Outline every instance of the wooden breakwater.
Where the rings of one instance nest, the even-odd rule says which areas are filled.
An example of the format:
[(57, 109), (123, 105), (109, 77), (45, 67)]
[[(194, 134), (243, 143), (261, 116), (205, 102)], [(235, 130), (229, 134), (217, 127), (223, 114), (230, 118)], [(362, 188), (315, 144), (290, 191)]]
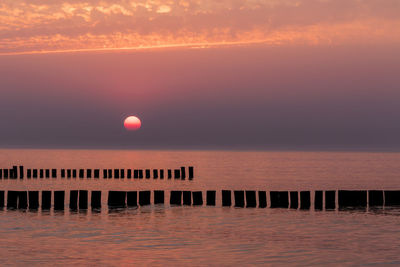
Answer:
[(185, 166), (175, 169), (127, 169), (121, 168), (115, 169), (92, 169), (88, 168), (84, 169), (34, 169), (29, 168), (25, 170), (24, 166), (13, 166), (10, 168), (4, 168), (0, 169), (0, 179), (24, 179), (25, 177), (28, 179), (59, 178), (57, 177), (70, 179), (73, 178), (88, 179), (92, 178), (97, 179), (101, 178), (108, 179), (125, 179), (123, 178), (132, 179), (151, 179), (149, 178), (158, 179), (173, 179), (171, 178), (183, 180), (187, 178), (190, 180), (194, 180), (194, 167), (192, 166), (185, 167)]
[[(316, 210), (329, 210), (354, 208), (361, 209), (377, 207), (381, 207), (400, 206), (400, 190), (333, 190), (323, 191), (319, 190), (315, 191), (269, 191), (269, 206), (267, 199), (267, 191), (221, 190), (221, 204), (223, 207), (252, 208), (275, 208), (309, 210), (312, 208)], [(10, 190), (8, 191), (0, 191), (0, 208), (5, 206), (9, 209), (25, 209), (36, 210), (40, 208), (43, 210), (50, 210), (52, 206), (56, 210), (65, 210), (66, 191), (14, 191)], [(107, 191), (107, 206), (110, 208), (121, 208), (143, 206), (154, 204), (165, 204), (165, 194), (163, 190), (156, 190), (152, 191), (147, 190), (143, 191)], [(211, 206), (215, 206), (217, 191), (213, 190), (207, 190), (203, 199), (203, 191), (186, 191), (174, 190), (170, 192), (169, 204), (173, 206), (200, 206), (204, 205)], [(68, 207), (72, 210), (100, 209), (102, 206), (102, 191), (96, 190), (92, 191), (84, 190), (70, 190)], [(314, 195), (312, 199), (312, 192)]]

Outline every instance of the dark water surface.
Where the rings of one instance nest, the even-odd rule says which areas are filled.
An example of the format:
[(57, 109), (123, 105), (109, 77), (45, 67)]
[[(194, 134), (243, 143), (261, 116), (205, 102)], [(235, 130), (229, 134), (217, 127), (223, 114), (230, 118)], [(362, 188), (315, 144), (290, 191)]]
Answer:
[[(71, 212), (67, 209), (63, 212), (39, 212), (0, 210), (0, 256), (2, 265), (100, 265), (104, 266), (139, 265), (220, 265), (247, 264), (278, 265), (359, 265), (400, 264), (400, 208), (350, 211), (308, 211), (277, 209), (259, 209), (221, 208), (220, 189), (263, 190), (299, 190), (376, 189), (400, 189), (400, 153), (266, 152), (194, 151), (127, 151), (105, 150), (0, 150), (0, 168), (21, 164), (28, 168), (100, 168), (162, 168), (166, 169), (192, 165), (196, 167), (194, 181), (142, 179), (48, 179), (0, 180), (0, 190), (67, 190), (82, 189), (103, 191), (103, 208), (101, 212)], [(213, 207), (170, 207), (169, 204), (110, 211), (106, 207), (106, 191), (111, 190), (174, 190), (217, 190), (217, 205)], [(166, 204), (170, 197), (166, 191)]]

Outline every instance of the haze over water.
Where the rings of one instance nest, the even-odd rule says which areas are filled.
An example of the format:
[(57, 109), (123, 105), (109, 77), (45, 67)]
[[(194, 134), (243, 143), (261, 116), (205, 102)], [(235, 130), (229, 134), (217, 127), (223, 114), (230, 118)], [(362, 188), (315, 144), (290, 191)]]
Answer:
[[(250, 152), (214, 151), (143, 151), (99, 150), (0, 150), (0, 164), (3, 168), (16, 164), (22, 164), (27, 168), (174, 168), (191, 165), (195, 166), (195, 176), (193, 181), (149, 179), (60, 179), (48, 179), (0, 180), (0, 190), (66, 190), (66, 206), (69, 198), (68, 191), (76, 189), (103, 190), (101, 212), (69, 212), (67, 205), (64, 212), (49, 212), (13, 211), (5, 209), (0, 212), (0, 233), (4, 241), (0, 246), (0, 255), (4, 264), (15, 265), (27, 264), (48, 265), (80, 264), (115, 266), (137, 264), (168, 265), (189, 265), (275, 264), (306, 265), (400, 264), (399, 248), (400, 238), (399, 222), (400, 208), (347, 211), (314, 211), (313, 207), (307, 211), (265, 208), (222, 208), (220, 199), (221, 189), (244, 190), (284, 190), (399, 189), (400, 153), (307, 152)], [(166, 190), (165, 205), (160, 205), (113, 211), (108, 211), (106, 192), (110, 190), (159, 190)], [(217, 190), (217, 202), (215, 207), (170, 207), (169, 202), (169, 191), (176, 189), (196, 191)]]

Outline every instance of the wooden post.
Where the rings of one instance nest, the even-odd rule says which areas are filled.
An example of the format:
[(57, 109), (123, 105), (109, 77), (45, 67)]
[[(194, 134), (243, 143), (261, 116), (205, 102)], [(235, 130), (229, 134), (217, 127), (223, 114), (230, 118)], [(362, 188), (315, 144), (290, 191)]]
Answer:
[(181, 179), (184, 180), (185, 180), (186, 176), (186, 171), (185, 167), (181, 167)]
[(82, 178), (80, 179), (84, 178), (84, 169), (79, 169), (79, 178)]
[(52, 169), (52, 178), (57, 178), (57, 169)]
[(120, 178), (123, 179), (125, 178), (125, 169), (120, 169)]
[(4, 175), (4, 179), (8, 179), (9, 175), (9, 170), (7, 169), (2, 170), (4, 171), (3, 175), (4, 173), (3, 177)]
[(100, 174), (100, 170), (99, 169), (95, 169), (94, 172), (94, 177), (95, 179), (99, 179)]
[(24, 166), (19, 166), (19, 177), (20, 179), (24, 179)]
[(145, 175), (146, 179), (149, 179), (150, 177), (150, 169), (146, 169), (145, 171)]
[(127, 192), (127, 206), (130, 207), (137, 207), (137, 191), (131, 191)]
[(170, 194), (170, 205), (181, 205), (182, 201), (182, 191), (171, 191)]
[(45, 173), (46, 178), (50, 178), (50, 171), (51, 170), (47, 169), (46, 168)]
[(272, 191), (270, 192), (271, 204), (271, 208), (288, 208), (289, 204), (288, 196), (288, 192), (286, 191)]
[(248, 208), (252, 208), (257, 206), (256, 201), (256, 191), (247, 191), (245, 192), (246, 196), (246, 207)]
[(112, 169), (108, 169), (108, 179), (112, 179)]
[(189, 205), (189, 207), (192, 203), (191, 194), (192, 196), (191, 191), (183, 191), (183, 205)]
[(206, 205), (209, 206), (215, 206), (216, 204), (216, 191), (215, 191), (210, 190), (206, 192)]
[(4, 191), (0, 191), (0, 209), (3, 209), (5, 203), (4, 202), (4, 198), (5, 194), (4, 196)]
[(38, 176), (37, 169), (33, 169), (33, 177), (35, 180)]
[(293, 209), (298, 209), (298, 192), (296, 191), (291, 191), (290, 194), (290, 208)]
[(18, 197), (18, 191), (8, 191), (7, 196), (7, 209), (17, 209)]
[(86, 172), (86, 178), (92, 178), (92, 170), (91, 169), (87, 169)]
[(133, 171), (134, 175), (134, 179), (138, 179), (139, 177), (139, 173), (137, 169), (134, 169), (134, 173)]
[(369, 207), (375, 207), (380, 206), (378, 207), (383, 207), (384, 203), (384, 194), (383, 190), (370, 190), (368, 191)]
[(91, 208), (94, 209), (101, 209), (101, 191), (91, 191)]
[(267, 206), (267, 200), (266, 191), (258, 191), (259, 204), (259, 208), (266, 208)]
[(338, 195), (339, 209), (350, 207), (366, 207), (367, 205), (367, 191), (357, 190), (339, 190)]
[(45, 174), (44, 176), (44, 170), (42, 169), (39, 170), (40, 174), (39, 172), (40, 178), (44, 178)]
[(181, 169), (175, 169), (174, 172), (174, 178), (176, 179), (180, 179), (180, 173), (181, 175), (180, 170)]
[(69, 180), (72, 176), (72, 174), (71, 169), (67, 169), (67, 177)]
[(232, 205), (231, 200), (231, 191), (229, 190), (222, 190), (222, 206), (230, 206)]
[(107, 176), (107, 171), (108, 173), (107, 169), (103, 169), (103, 178), (105, 179), (109, 178)]
[(160, 179), (164, 179), (164, 170), (162, 169), (159, 170), (160, 175)]
[(77, 210), (78, 208), (78, 190), (70, 190), (70, 199), (69, 208), (72, 210)]
[(127, 178), (130, 179), (132, 178), (132, 171), (133, 170), (129, 169), (127, 171)]
[(244, 191), (234, 191), (235, 207), (244, 207)]
[(28, 196), (27, 191), (19, 191), (18, 194), (18, 209), (27, 209), (28, 205)]
[(27, 178), (30, 179), (31, 179), (32, 175), (32, 170), (31, 169), (27, 169)]
[(17, 179), (18, 175), (18, 167), (17, 166), (13, 166), (12, 171), (13, 174), (12, 179)]
[(311, 195), (310, 191), (301, 191), (300, 194), (300, 209), (304, 209), (302, 210), (308, 209), (306, 210), (310, 209), (311, 203)]
[(42, 200), (41, 209), (44, 210), (49, 210), (51, 207), (51, 191), (42, 191)]
[(194, 206), (203, 205), (203, 203), (202, 192), (200, 191), (194, 191), (196, 192), (192, 192), (193, 204)]
[(322, 210), (323, 206), (323, 191), (315, 191), (314, 208), (316, 210)]
[(157, 169), (153, 169), (153, 178), (156, 179), (158, 178), (158, 170)]
[(189, 172), (189, 180), (192, 180), (194, 177), (194, 167), (193, 166), (189, 166), (188, 168)]
[(396, 206), (400, 205), (400, 191), (394, 190), (385, 190), (384, 193), (385, 202), (385, 206)]
[(172, 177), (172, 170), (170, 169), (167, 170), (168, 178), (169, 179), (173, 178)]
[(54, 191), (54, 210), (64, 210), (65, 192), (66, 191)]
[(32, 210), (37, 210), (39, 207), (39, 191), (30, 191), (28, 192), (29, 202), (29, 209)]
[(74, 169), (73, 168), (72, 173), (73, 178), (77, 178), (77, 171), (78, 170)]
[(80, 210), (84, 210), (88, 209), (88, 191), (86, 190), (79, 190), (79, 208)]
[(3, 169), (0, 169), (0, 179), (4, 178), (3, 177)]
[(140, 169), (138, 172), (139, 172), (139, 179), (143, 179), (143, 170)]
[(114, 169), (114, 179), (119, 179), (119, 169)]
[(164, 191), (162, 190), (154, 190), (154, 204), (164, 204)]
[(65, 178), (65, 169), (61, 169), (61, 178)]
[(140, 191), (139, 194), (139, 205), (141, 206), (148, 205), (152, 204), (150, 203), (151, 195), (151, 191)]
[(126, 191), (109, 191), (108, 194), (108, 207), (111, 208), (125, 208), (126, 206), (126, 195), (127, 195)]
[[(336, 191), (325, 191), (325, 209), (328, 210), (334, 210), (336, 207)], [(382, 206), (383, 204), (383, 196), (382, 198)]]

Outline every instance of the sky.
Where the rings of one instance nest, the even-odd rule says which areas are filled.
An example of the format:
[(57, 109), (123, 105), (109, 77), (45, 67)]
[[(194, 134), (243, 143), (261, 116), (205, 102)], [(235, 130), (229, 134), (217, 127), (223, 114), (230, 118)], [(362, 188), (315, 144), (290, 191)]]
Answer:
[[(0, 5), (0, 147), (57, 148), (114, 148), (189, 149), (193, 148), (254, 149), (356, 150), (400, 150), (400, 51), (400, 0), (295, 0), (151, 1), (5, 0)], [(134, 132), (125, 131), (122, 120), (129, 115), (137, 115), (142, 121), (142, 128)]]

